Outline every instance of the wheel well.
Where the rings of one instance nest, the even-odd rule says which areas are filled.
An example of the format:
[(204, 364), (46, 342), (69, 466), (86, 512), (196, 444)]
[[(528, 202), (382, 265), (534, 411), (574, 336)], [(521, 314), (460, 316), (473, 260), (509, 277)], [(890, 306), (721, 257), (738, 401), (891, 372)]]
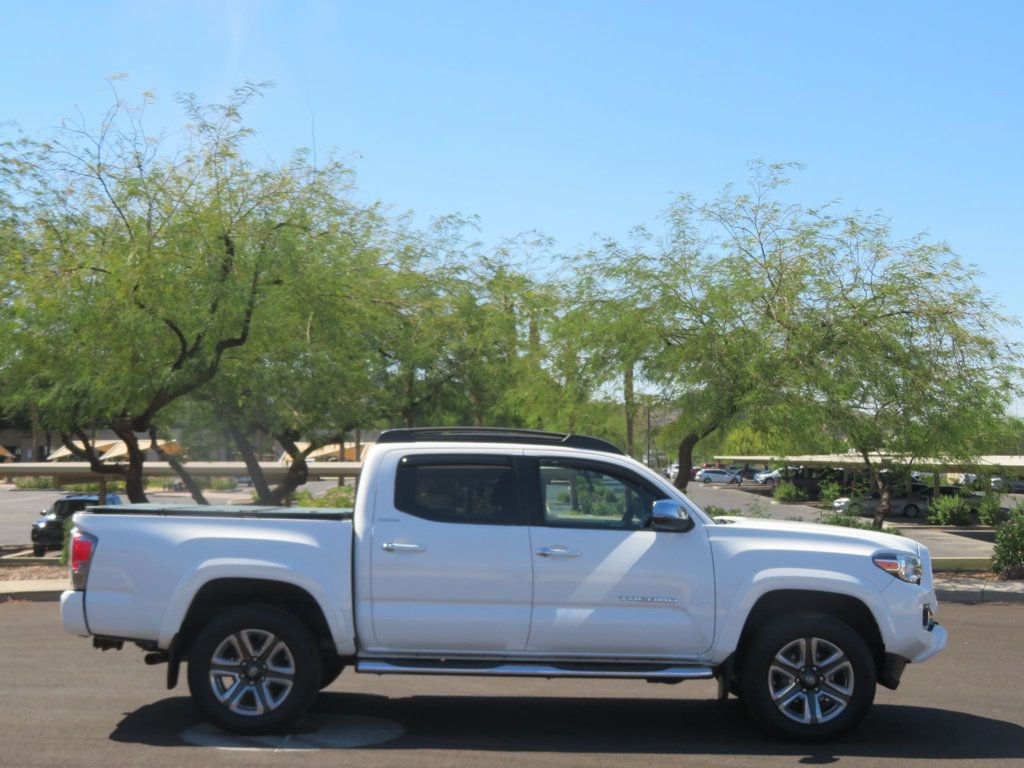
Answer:
[(740, 672), (746, 646), (760, 628), (772, 620), (786, 614), (807, 613), (823, 614), (844, 622), (859, 634), (871, 651), (879, 676), (885, 668), (885, 655), (884, 646), (878, 626), (868, 607), (856, 598), (840, 594), (807, 590), (781, 590), (763, 595), (754, 606), (747, 618), (732, 663), (732, 674), (735, 678)]
[(194, 638), (210, 620), (228, 608), (255, 603), (270, 604), (283, 609), (300, 619), (311, 633), (323, 653), (334, 654), (334, 641), (320, 605), (306, 590), (292, 584), (270, 580), (248, 579), (219, 579), (206, 583), (194, 597), (178, 634), (178, 651), (182, 658), (187, 658)]

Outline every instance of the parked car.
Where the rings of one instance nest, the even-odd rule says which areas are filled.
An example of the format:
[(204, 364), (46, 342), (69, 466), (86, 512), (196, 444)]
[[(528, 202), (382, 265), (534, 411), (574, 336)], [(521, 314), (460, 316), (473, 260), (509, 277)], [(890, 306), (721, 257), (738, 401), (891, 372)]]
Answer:
[(1024, 479), (1014, 478), (1010, 478), (1006, 479), (994, 476), (991, 480), (991, 486), (992, 490), (1007, 493), (1024, 493)]
[[(55, 501), (49, 510), (43, 510), (39, 519), (32, 524), (31, 535), (33, 556), (43, 557), (48, 549), (59, 549), (63, 547), (64, 535), (64, 522), (73, 514), (83, 510), (87, 507), (99, 504), (99, 496), (95, 494), (86, 494), (79, 493), (68, 495)], [(107, 493), (106, 498), (106, 506), (117, 506), (122, 504), (122, 498), (116, 493)]]
[(718, 483), (735, 484), (742, 484), (742, 477), (731, 470), (723, 468), (705, 467), (698, 471), (695, 479), (706, 484), (714, 482)]
[[(880, 503), (880, 495), (878, 491), (870, 494), (854, 497), (840, 497), (833, 501), (833, 510), (845, 514), (874, 516)], [(890, 497), (892, 515), (914, 518), (927, 513), (928, 505), (928, 500), (920, 495), (905, 495), (895, 492)]]
[[(89, 638), (96, 649), (140, 647), (148, 664), (166, 663), (165, 686), (176, 686), (181, 662), (187, 661), (187, 683), (199, 711), (221, 728), (238, 733), (278, 733), (293, 726), (346, 666), (359, 673), (634, 679), (660, 683), (719, 678), (723, 695), (736, 692), (754, 719), (771, 733), (801, 740), (833, 739), (851, 730), (868, 714), (878, 684), (895, 689), (907, 665), (924, 662), (947, 646), (947, 632), (933, 620), (937, 605), (927, 547), (912, 540), (873, 531), (738, 517), (710, 518), (661, 476), (598, 438), (522, 430), (402, 429), (383, 432), (366, 456), (353, 509), (147, 505), (95, 507), (76, 514), (70, 549), (72, 588), (63, 593), (60, 608), (64, 631)], [(77, 654), (50, 663), (82, 664)]]
[(783, 474), (781, 469), (777, 468), (775, 469), (762, 471), (755, 474), (753, 479), (760, 484), (772, 486), (772, 487), (783, 480)]

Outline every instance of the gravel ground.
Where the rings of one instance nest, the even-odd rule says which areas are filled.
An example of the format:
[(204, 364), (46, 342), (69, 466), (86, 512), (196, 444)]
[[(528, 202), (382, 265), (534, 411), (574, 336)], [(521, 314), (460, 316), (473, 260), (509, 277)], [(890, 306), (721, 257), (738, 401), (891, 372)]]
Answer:
[(32, 565), (30, 566), (13, 566), (0, 568), (0, 581), (34, 580), (41, 579), (55, 579), (68, 578), (68, 571), (66, 567), (45, 565)]

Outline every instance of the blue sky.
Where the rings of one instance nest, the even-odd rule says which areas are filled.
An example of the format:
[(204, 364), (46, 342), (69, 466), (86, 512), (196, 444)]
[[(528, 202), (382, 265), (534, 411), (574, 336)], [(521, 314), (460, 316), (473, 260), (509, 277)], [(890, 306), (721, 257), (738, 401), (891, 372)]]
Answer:
[(0, 120), (14, 119), (33, 135), (79, 108), (94, 118), (111, 102), (105, 76), (122, 71), (132, 76), (119, 86), (125, 96), (150, 88), (160, 97), (153, 121), (175, 125), (174, 93), (194, 90), (202, 100), (219, 100), (244, 80), (272, 80), (276, 87), (249, 113), (262, 150), (279, 161), (297, 146), (335, 147), (353, 160), (363, 195), (424, 217), (459, 212), (481, 216), (483, 239), (492, 242), (537, 228), (567, 250), (590, 243), (595, 232), (621, 237), (635, 224), (652, 224), (676, 192), (710, 196), (730, 181), (743, 181), (750, 159), (804, 162), (791, 194), (806, 204), (839, 198), (845, 208), (883, 211), (902, 236), (926, 230), (983, 270), (982, 288), (997, 294), (1009, 313), (1024, 317), (1024, 287), (1017, 230), (1024, 201), (1024, 48), (1024, 2), (442, 2), (165, 2), (19, 2), (0, 0), (7, 29), (0, 70)]

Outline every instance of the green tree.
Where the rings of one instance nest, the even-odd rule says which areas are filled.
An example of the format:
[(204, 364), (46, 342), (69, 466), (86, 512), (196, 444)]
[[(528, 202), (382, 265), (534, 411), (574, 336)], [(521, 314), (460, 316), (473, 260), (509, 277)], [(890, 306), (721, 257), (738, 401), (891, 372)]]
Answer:
[[(124, 476), (131, 501), (145, 501), (139, 436), (155, 428), (167, 407), (215, 379), (228, 353), (246, 346), (258, 313), (302, 260), (319, 249), (349, 185), (349, 172), (337, 161), (318, 168), (301, 152), (283, 166), (257, 166), (245, 159), (244, 149), (251, 132), (242, 121), (242, 110), (262, 89), (248, 84), (221, 105), (200, 105), (192, 96), (180, 99), (188, 122), (180, 131), (165, 135), (148, 134), (143, 118), (149, 95), (138, 108), (118, 99), (96, 128), (66, 122), (46, 143), (12, 140), (3, 146), (4, 191), (0, 196), (6, 250), (0, 282), (5, 288), (0, 377), (0, 397), (6, 412), (25, 415), (35, 405), (41, 425), (61, 433), (64, 443), (98, 472)], [(128, 445), (128, 464), (108, 465), (87, 445), (80, 449), (72, 443), (97, 426), (110, 428)]]

